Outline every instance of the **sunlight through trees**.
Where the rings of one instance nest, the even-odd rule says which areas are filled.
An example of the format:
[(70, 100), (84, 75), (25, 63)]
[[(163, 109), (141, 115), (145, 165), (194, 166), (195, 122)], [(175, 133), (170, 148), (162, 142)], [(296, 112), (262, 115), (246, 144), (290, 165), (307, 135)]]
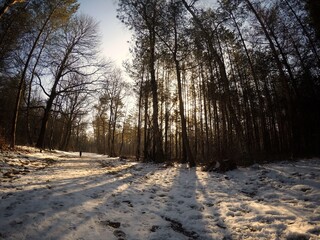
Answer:
[(40, 148), (54, 148), (77, 151), (81, 150), (94, 151), (112, 156), (130, 156), (140, 160), (157, 162), (176, 161), (194, 166), (204, 164), (210, 167), (231, 168), (236, 165), (244, 165), (274, 159), (319, 156), (320, 134), (320, 91), (319, 21), (313, 10), (319, 7), (311, 1), (300, 1), (274, 0), (270, 1), (246, 0), (229, 1), (151, 0), (118, 1), (118, 18), (133, 34), (131, 49), (132, 58), (123, 64), (133, 83), (128, 83), (119, 69), (109, 60), (104, 60), (99, 52), (100, 39), (97, 24), (93, 18), (78, 13), (79, 3), (75, 0), (58, 0), (50, 1), (30, 0), (26, 1), (4, 1), (1, 6), (0, 19), (0, 137), (14, 147), (16, 143), (34, 145)]

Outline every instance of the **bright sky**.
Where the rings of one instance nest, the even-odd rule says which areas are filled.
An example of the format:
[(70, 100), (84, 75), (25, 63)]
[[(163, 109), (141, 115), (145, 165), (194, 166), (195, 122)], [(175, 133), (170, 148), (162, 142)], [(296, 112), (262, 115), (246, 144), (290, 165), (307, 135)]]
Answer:
[[(117, 0), (77, 0), (80, 4), (80, 12), (86, 14), (95, 18), (99, 22), (100, 32), (102, 36), (102, 48), (104, 52), (104, 57), (113, 59), (118, 67), (122, 67), (123, 61), (130, 59), (130, 55), (129, 50), (130, 44), (127, 42), (131, 40), (131, 34), (124, 24), (123, 24), (116, 18), (117, 12), (116, 13), (117, 5)], [(216, 2), (216, 0), (202, 0), (199, 2), (209, 6)]]
[(93, 17), (99, 22), (100, 33), (102, 36), (102, 48), (104, 52), (104, 57), (114, 60), (118, 67), (122, 67), (122, 62), (125, 60), (130, 58), (129, 48), (130, 44), (127, 42), (131, 40), (131, 34), (127, 28), (118, 20), (116, 16), (117, 2), (116, 0), (77, 0), (80, 4), (80, 13), (83, 13)]

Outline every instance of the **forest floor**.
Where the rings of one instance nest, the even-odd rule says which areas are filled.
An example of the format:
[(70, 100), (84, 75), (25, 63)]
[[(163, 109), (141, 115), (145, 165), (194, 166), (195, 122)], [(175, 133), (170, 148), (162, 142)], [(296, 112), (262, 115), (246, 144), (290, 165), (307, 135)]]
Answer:
[(257, 165), (246, 168), (240, 168), (226, 173), (204, 172), (197, 168), (188, 168), (184, 165), (169, 167), (163, 164), (152, 164), (138, 163), (127, 160), (86, 153), (80, 158), (78, 154), (58, 151), (40, 153), (31, 148), (21, 147), (17, 152), (0, 152), (0, 239), (119, 239), (163, 239), (167, 240), (192, 239), (283, 239), (291, 240), (320, 239), (320, 159), (313, 159)]

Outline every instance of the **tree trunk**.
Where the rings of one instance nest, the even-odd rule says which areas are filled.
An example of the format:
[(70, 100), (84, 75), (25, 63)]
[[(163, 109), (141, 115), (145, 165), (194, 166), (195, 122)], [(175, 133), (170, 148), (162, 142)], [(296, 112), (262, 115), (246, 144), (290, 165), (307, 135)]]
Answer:
[(44, 40), (37, 58), (32, 70), (32, 74), (29, 85), (28, 96), (27, 100), (26, 119), (26, 123), (27, 127), (26, 132), (27, 130), (27, 135), (28, 141), (30, 145), (33, 145), (33, 137), (31, 136), (30, 125), (30, 105), (31, 97), (32, 85), (35, 73), (43, 51), (46, 43), (49, 36), (49, 34), (47, 34)]
[(143, 80), (143, 76), (140, 85), (139, 93), (138, 108), (138, 117), (137, 134), (137, 141), (136, 154), (136, 158), (138, 162), (140, 159), (141, 140), (141, 118), (142, 102), (142, 98), (143, 90), (142, 92)]
[(51, 93), (47, 102), (43, 117), (40, 131), (38, 139), (36, 146), (37, 147), (43, 149), (44, 145), (45, 134), (47, 126), (47, 121), (48, 121), (53, 102), (57, 95), (56, 89), (61, 78), (66, 64), (70, 54), (74, 46), (74, 45), (68, 49), (62, 61), (56, 76), (55, 75), (55, 80), (53, 85), (51, 89)]
[(181, 121), (182, 135), (183, 153), (187, 154), (186, 155), (182, 157), (186, 157), (186, 159), (182, 159), (182, 162), (188, 162), (190, 167), (194, 167), (196, 165), (195, 164), (192, 152), (191, 153), (190, 145), (187, 133), (186, 120), (184, 114), (184, 105), (182, 97), (181, 75), (180, 65), (178, 60), (175, 60), (176, 73), (177, 77), (178, 92), (179, 104), (180, 119)]
[(110, 112), (109, 113), (108, 130), (108, 142), (107, 140), (108, 146), (108, 151), (110, 156), (113, 156), (112, 149), (112, 128), (113, 124), (112, 123), (113, 119), (112, 118), (114, 117), (113, 108), (113, 100), (111, 97), (110, 101), (110, 105), (109, 108)]
[[(34, 51), (35, 50), (39, 40), (45, 29), (51, 17), (54, 12), (55, 8), (50, 12), (50, 13), (43, 24), (33, 44), (29, 53), (20, 78), (18, 88), (18, 93), (17, 93), (15, 105), (13, 118), (12, 122), (11, 137), (11, 142), (10, 147), (13, 148), (15, 147), (16, 135), (16, 131), (18, 116), (22, 93), (23, 86), (25, 82), (26, 73)], [(13, 2), (17, 2), (15, 1), (10, 1)]]
[(284, 0), (289, 8), (290, 9), (297, 20), (308, 39), (313, 52), (314, 53), (316, 57), (318, 62), (318, 66), (320, 66), (320, 58), (316, 47), (314, 41), (313, 41), (311, 36), (309, 32), (306, 28), (302, 21), (297, 14), (290, 4), (287, 0)]
[(148, 109), (149, 103), (148, 105), (149, 93), (149, 84), (150, 83), (146, 82), (145, 91), (144, 98), (145, 96), (144, 105), (144, 144), (143, 153), (144, 161), (149, 161), (149, 137), (148, 120)]
[(37, 147), (41, 149), (45, 148), (44, 147), (45, 132), (46, 132), (47, 125), (49, 118), (50, 114), (54, 99), (56, 98), (55, 94), (51, 94), (47, 102), (46, 106), (42, 120), (41, 127), (38, 139), (36, 146)]
[(152, 99), (153, 113), (152, 117), (153, 131), (152, 159), (156, 162), (163, 162), (164, 160), (163, 150), (162, 145), (162, 135), (159, 128), (158, 119), (158, 88), (155, 73), (155, 41), (156, 35), (154, 27), (153, 28), (149, 30), (149, 34), (150, 54), (149, 68), (150, 76), (150, 83), (152, 95)]
[(121, 135), (121, 141), (119, 151), (119, 156), (123, 155), (122, 154), (122, 151), (124, 143), (125, 128), (125, 121), (123, 121), (123, 127)]
[(184, 163), (188, 162), (188, 163), (190, 167), (194, 167), (196, 165), (194, 159), (193, 155), (191, 151), (190, 145), (187, 132), (187, 128), (185, 115), (184, 110), (184, 103), (182, 95), (181, 72), (180, 63), (177, 56), (178, 52), (178, 35), (176, 22), (175, 21), (174, 32), (174, 48), (172, 53), (175, 66), (177, 81), (178, 90), (179, 108), (181, 124), (182, 132), (182, 146), (183, 156), (182, 163)]
[(113, 158), (114, 157), (116, 156), (115, 149), (115, 138), (116, 128), (116, 124), (118, 112), (118, 105), (116, 102), (115, 107), (114, 118), (112, 122), (112, 130), (111, 143), (110, 154)]
[(292, 125), (293, 118), (292, 97), (290, 93), (290, 90), (288, 82), (285, 74), (283, 68), (282, 64), (280, 60), (275, 46), (268, 31), (266, 26), (261, 17), (250, 1), (251, 0), (245, 0), (250, 10), (253, 12), (261, 26), (266, 38), (267, 38), (271, 50), (278, 69), (279, 70), (281, 86), (282, 87), (282, 91), (284, 94), (284, 98), (286, 102), (287, 103), (283, 106), (285, 107), (287, 116), (286, 117), (287, 126), (286, 133), (282, 133), (287, 135), (287, 138), (289, 146), (289, 154), (292, 154), (293, 150)]
[[(264, 138), (268, 135), (266, 127), (266, 121), (264, 113), (264, 106), (262, 96), (260, 92), (258, 81), (259, 81), (252, 61), (248, 51), (247, 46), (243, 37), (241, 31), (237, 22), (232, 12), (230, 12), (230, 14), (232, 18), (238, 32), (239, 36), (247, 57), (251, 72), (254, 83), (255, 89), (257, 96), (259, 104), (260, 111), (259, 112), (259, 117), (261, 121), (261, 125), (262, 133), (264, 141), (267, 140)], [(260, 144), (260, 138), (258, 134), (257, 137), (257, 142), (258, 150), (260, 150), (261, 149)]]
[(217, 51), (214, 47), (213, 41), (213, 37), (204, 27), (201, 21), (196, 15), (189, 5), (187, 3), (185, 0), (181, 0), (188, 11), (192, 16), (196, 23), (199, 27), (203, 33), (206, 41), (207, 41), (207, 46), (211, 56), (218, 66), (218, 68), (224, 93), (221, 100), (224, 102), (231, 116), (231, 119), (235, 127), (235, 130), (239, 139), (240, 144), (242, 144), (244, 140), (243, 133), (242, 125), (241, 125), (233, 106), (231, 99), (231, 95), (229, 87), (229, 83), (226, 71), (225, 65), (222, 59)]

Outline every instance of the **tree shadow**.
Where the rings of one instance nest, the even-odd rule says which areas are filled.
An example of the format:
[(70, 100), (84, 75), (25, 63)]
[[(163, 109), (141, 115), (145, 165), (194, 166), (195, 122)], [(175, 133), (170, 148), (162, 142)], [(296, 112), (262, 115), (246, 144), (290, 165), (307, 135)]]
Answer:
[[(51, 178), (42, 180), (41, 175), (46, 176), (46, 174), (56, 174), (53, 169), (46, 169), (50, 173), (37, 172), (41, 178), (34, 181), (18, 184), (14, 181), (11, 186), (5, 185), (8, 187), (14, 187), (14, 190), (7, 189), (0, 196), (1, 200), (0, 205), (0, 238), (19, 239), (27, 237), (29, 239), (60, 239), (66, 236), (72, 236), (73, 232), (82, 231), (81, 227), (86, 226), (88, 221), (91, 228), (96, 228), (95, 221), (99, 221), (100, 217), (105, 214), (105, 202), (117, 192), (127, 187), (128, 183), (132, 182), (136, 178), (146, 174), (154, 169), (144, 168), (142, 174), (138, 163), (135, 167), (129, 166), (118, 171), (117, 176), (109, 173), (99, 166), (100, 170), (98, 174), (79, 177), (58, 174), (57, 179)], [(102, 227), (95, 232), (97, 233), (92, 235), (92, 239), (105, 239), (106, 229)], [(76, 165), (86, 160), (76, 161)]]
[[(253, 235), (263, 231), (271, 237), (275, 238), (285, 238), (291, 232), (297, 232), (308, 235), (308, 231), (313, 229), (320, 224), (320, 217), (316, 212), (320, 202), (320, 187), (319, 168), (315, 167), (318, 163), (304, 164), (302, 160), (294, 164), (290, 163), (281, 163), (256, 166), (251, 168), (241, 169), (226, 174), (230, 188), (231, 189), (238, 192), (238, 196), (235, 196), (234, 203), (227, 206), (228, 214), (234, 217), (233, 223), (248, 228), (243, 231)], [(243, 202), (242, 206), (236, 203)]]
[(228, 239), (230, 235), (228, 228), (221, 217), (220, 210), (215, 204), (215, 200), (207, 193), (205, 188), (199, 178), (199, 172), (194, 168), (188, 168), (181, 166), (177, 169), (176, 176), (172, 184), (169, 194), (169, 198), (171, 197), (173, 201), (163, 208), (162, 214), (167, 221), (168, 219), (172, 228), (172, 223), (178, 222), (182, 224), (181, 231), (176, 231), (188, 238), (189, 239)]
[[(306, 215), (305, 220), (319, 224), (319, 219), (308, 219), (309, 213), (314, 210), (315, 205), (319, 207), (319, 198), (313, 198), (308, 201), (303, 201), (303, 208), (293, 201), (300, 194), (301, 201), (308, 193), (319, 194), (318, 176), (319, 170), (313, 169), (314, 174), (309, 173), (310, 177), (304, 178), (301, 186), (310, 187), (313, 191), (303, 188), (297, 188), (295, 193), (291, 188), (303, 178), (294, 172), (286, 172), (284, 168), (262, 167), (253, 171), (249, 169), (243, 171), (239, 170), (224, 174), (202, 172), (194, 168), (189, 169), (184, 166), (165, 168), (161, 165), (124, 163), (119, 167), (111, 161), (107, 167), (103, 167), (95, 161), (97, 170), (90, 172), (83, 176), (76, 177), (60, 174), (47, 180), (46, 174), (57, 174), (55, 167), (41, 171), (36, 172), (37, 179), (13, 183), (14, 190), (6, 189), (0, 185), (4, 190), (0, 195), (0, 238), (9, 239), (79, 239), (84, 237), (90, 239), (218, 239), (241, 239), (247, 237), (255, 238), (267, 233), (272, 238), (281, 238), (289, 225), (294, 223), (300, 215)], [(87, 165), (92, 163), (90, 159), (75, 160), (76, 165)], [(81, 170), (85, 171), (84, 166), (75, 166), (76, 171)], [(306, 189), (305, 196), (301, 196), (301, 191)], [(68, 164), (74, 160), (66, 159)], [(305, 166), (306, 173), (311, 170)], [(112, 171), (112, 165), (117, 169)]]
[(214, 200), (202, 192), (204, 188), (198, 181), (197, 173), (195, 169), (188, 169), (181, 166), (179, 167), (161, 169), (148, 175), (141, 181), (134, 181), (129, 188), (115, 196), (113, 200), (107, 204), (111, 207), (107, 210), (109, 214), (104, 221), (121, 222), (121, 230), (126, 233), (129, 239), (229, 239), (230, 234), (219, 213), (220, 210), (213, 204)]

